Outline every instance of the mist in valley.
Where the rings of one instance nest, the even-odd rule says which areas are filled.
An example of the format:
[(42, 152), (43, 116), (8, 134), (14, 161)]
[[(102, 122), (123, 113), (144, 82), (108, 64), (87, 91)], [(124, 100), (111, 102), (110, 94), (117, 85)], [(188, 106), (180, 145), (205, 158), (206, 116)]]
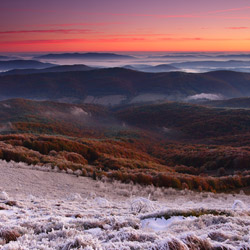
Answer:
[[(67, 59), (40, 59), (39, 56), (46, 55), (46, 53), (32, 54), (26, 54), (22, 53), (18, 54), (14, 53), (2, 54), (7, 58), (1, 59), (2, 61), (18, 59), (25, 60), (38, 60), (44, 63), (49, 63), (59, 65), (71, 65), (82, 64), (98, 68), (123, 67), (131, 66), (132, 69), (148, 72), (153, 71), (150, 69), (142, 69), (146, 67), (153, 67), (164, 64), (176, 66), (175, 71), (181, 71), (195, 73), (199, 73), (218, 70), (231, 70), (243, 72), (250, 72), (250, 54), (246, 52), (239, 53), (225, 52), (175, 52), (109, 52), (112, 54), (128, 56), (132, 56), (132, 59), (104, 59), (79, 59), (75, 58)], [(230, 66), (233, 64), (237, 64), (237, 66)], [(86, 52), (82, 52), (78, 54), (83, 54)], [(156, 70), (154, 72), (162, 72)], [(209, 61), (210, 66), (207, 65)], [(60, 54), (59, 52), (54, 54)], [(64, 54), (70, 54), (69, 52)]]

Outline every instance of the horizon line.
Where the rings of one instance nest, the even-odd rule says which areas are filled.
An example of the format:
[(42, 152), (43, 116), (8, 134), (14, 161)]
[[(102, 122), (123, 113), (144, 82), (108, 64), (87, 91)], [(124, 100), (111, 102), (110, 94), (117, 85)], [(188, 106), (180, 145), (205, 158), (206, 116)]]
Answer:
[(231, 52), (249, 52), (250, 54), (250, 50), (82, 50), (84, 51), (78, 50), (69, 50), (65, 51), (0, 51), (0, 53), (108, 53), (127, 52), (125, 53), (132, 52), (159, 52), (178, 53), (203, 53), (201, 52), (210, 53), (226, 52), (224, 53)]

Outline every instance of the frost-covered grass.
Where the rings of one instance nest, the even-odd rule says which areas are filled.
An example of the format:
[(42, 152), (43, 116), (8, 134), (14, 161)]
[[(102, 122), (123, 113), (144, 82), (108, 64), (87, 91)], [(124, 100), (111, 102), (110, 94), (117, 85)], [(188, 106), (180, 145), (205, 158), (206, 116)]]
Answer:
[(243, 194), (227, 194), (197, 193), (185, 190), (180, 192), (173, 189), (163, 189), (150, 186), (145, 187), (131, 184), (123, 184), (119, 182), (95, 181), (85, 177), (78, 177), (74, 174), (58, 173), (51, 170), (43, 171), (37, 166), (28, 166), (22, 163), (18, 163), (0, 161), (0, 249), (7, 250), (44, 249), (58, 249), (62, 250), (75, 249), (109, 249), (113, 250), (122, 249), (183, 250), (192, 249), (213, 250), (226, 249), (245, 250), (250, 249), (250, 197)]

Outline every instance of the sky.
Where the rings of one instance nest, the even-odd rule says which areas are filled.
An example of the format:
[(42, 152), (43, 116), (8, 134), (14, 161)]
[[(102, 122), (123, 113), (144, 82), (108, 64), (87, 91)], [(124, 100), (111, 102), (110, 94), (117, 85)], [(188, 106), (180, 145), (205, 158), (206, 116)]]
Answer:
[(250, 51), (250, 0), (168, 0), (42, 0), (11, 0), (1, 1), (0, 10), (0, 52), (32, 52), (109, 51)]

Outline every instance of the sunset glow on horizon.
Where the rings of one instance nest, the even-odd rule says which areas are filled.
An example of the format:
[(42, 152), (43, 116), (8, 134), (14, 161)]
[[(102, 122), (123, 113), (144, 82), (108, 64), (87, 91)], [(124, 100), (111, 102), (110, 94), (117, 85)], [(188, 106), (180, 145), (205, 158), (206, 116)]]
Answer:
[(0, 52), (44, 52), (98, 51), (250, 51), (250, 2), (245, 0), (220, 0), (202, 1), (194, 0), (190, 3), (183, 0), (170, 1), (166, 0), (144, 0), (131, 1), (109, 0), (103, 1), (91, 0), (50, 0), (39, 1), (27, 0), (14, 0), (1, 3), (0, 12)]

